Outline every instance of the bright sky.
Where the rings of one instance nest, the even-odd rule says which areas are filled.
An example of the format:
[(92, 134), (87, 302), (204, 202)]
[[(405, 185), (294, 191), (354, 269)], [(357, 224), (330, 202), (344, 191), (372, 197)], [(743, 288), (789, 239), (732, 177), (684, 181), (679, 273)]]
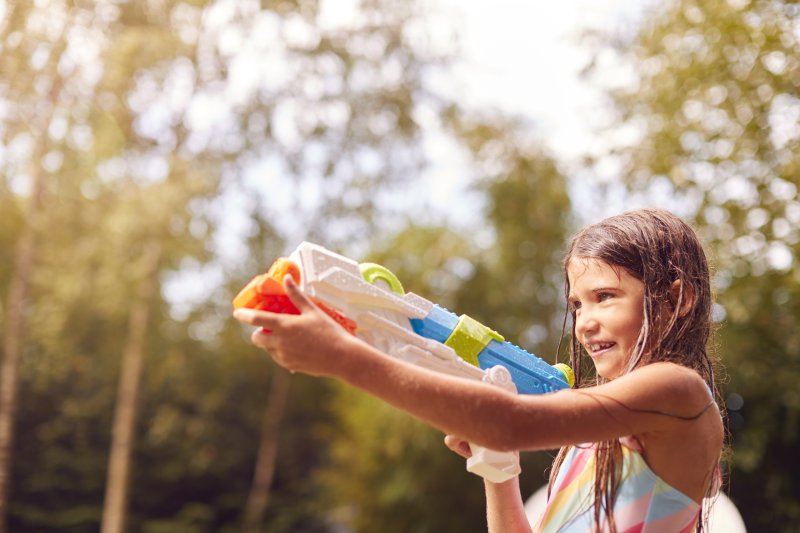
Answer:
[(636, 18), (645, 4), (646, 0), (561, 0), (554, 2), (515, 0), (494, 0), (490, 2), (441, 0), (453, 14), (453, 19), (461, 30), (465, 60), (458, 73), (467, 90), (466, 97), (477, 104), (495, 105), (510, 113), (519, 113), (540, 122), (547, 142), (564, 157), (573, 157), (588, 149), (591, 139), (586, 118), (596, 114), (599, 95), (587, 82), (579, 79), (579, 72), (588, 63), (591, 51), (578, 41), (580, 32), (589, 29), (610, 30)]
[[(607, 115), (599, 87), (580, 77), (580, 72), (590, 61), (592, 52), (578, 37), (587, 30), (611, 31), (620, 27), (633, 28), (643, 9), (655, 0), (561, 0), (554, 2), (527, 0), (420, 0), (431, 40), (440, 42), (450, 52), (449, 40), (455, 32), (461, 45), (455, 54), (463, 59), (451, 70), (452, 78), (436, 78), (436, 88), (451, 91), (465, 106), (486, 109), (496, 108), (505, 113), (521, 116), (533, 125), (534, 133), (554, 152), (559, 161), (567, 166), (589, 152), (602, 152), (597, 147), (611, 138), (608, 134), (600, 135), (595, 130)], [(245, 35), (234, 27), (224, 29), (226, 22), (237, 9), (258, 11), (258, 3), (245, 4), (235, 1), (217, 2), (205, 18), (206, 24), (218, 29), (220, 51), (231, 56), (232, 96), (241, 99), (251, 97), (258, 87), (293, 72), (281, 60), (282, 46), (274, 40), (279, 33), (279, 18), (260, 15), (252, 33)], [(473, 214), (479, 208), (480, 197), (463, 193), (475, 177), (469, 163), (459, 156), (462, 151), (436, 129), (436, 123), (421, 124), (426, 133), (425, 149), (435, 163), (423, 177), (414, 193), (392, 200), (399, 207), (416, 208), (425, 215), (445, 216), (454, 224), (463, 226), (477, 219)], [(331, 27), (351, 25), (359, 0), (323, 0), (319, 23)], [(213, 112), (225, 113), (226, 102), (213, 102), (214, 95), (205, 100), (196, 99), (196, 118), (201, 125), (221, 119)], [(626, 74), (610, 62), (602, 62), (602, 83), (608, 85), (624, 83)], [(293, 140), (294, 122), (291, 111), (273, 130), (287, 142)], [(280, 179), (280, 169), (259, 168), (253, 174), (258, 182)], [(296, 31), (285, 34), (301, 40), (308, 32), (297, 26)], [(574, 195), (590, 194), (588, 186), (582, 184)], [(272, 203), (291, 202), (271, 192)], [(307, 203), (313, 208), (315, 193), (310, 190)], [(605, 174), (615, 176), (613, 167)], [(270, 50), (275, 56), (264, 56)]]
[[(580, 33), (588, 29), (609, 30), (634, 26), (652, 0), (561, 0), (554, 2), (523, 0), (494, 0), (490, 2), (470, 0), (431, 0), (457, 29), (461, 39), (461, 49), (464, 59), (455, 71), (460, 98), (466, 103), (482, 107), (494, 107), (533, 121), (536, 133), (562, 162), (569, 164), (595, 149), (603, 139), (594, 130), (608, 117), (599, 88), (580, 78), (580, 72), (589, 62), (592, 51), (578, 41)], [(441, 157), (432, 173), (438, 177), (430, 192), (435, 196), (430, 199), (436, 209), (444, 209), (468, 184), (469, 179), (458, 161), (446, 159), (448, 147), (432, 147)], [(604, 71), (603, 85), (614, 85), (626, 82), (626, 72), (610, 68)], [(589, 216), (594, 218), (608, 214), (605, 209)], [(455, 213), (453, 221), (458, 223), (460, 216)]]
[[(445, 26), (454, 27), (459, 35), (463, 60), (455, 67), (452, 86), (463, 103), (481, 107), (497, 108), (509, 114), (521, 115), (535, 124), (535, 132), (565, 164), (577, 160), (603, 138), (594, 134), (593, 127), (603, 119), (601, 92), (580, 77), (579, 73), (589, 60), (591, 51), (577, 41), (579, 33), (586, 29), (612, 29), (623, 25), (630, 27), (650, 0), (560, 0), (553, 2), (534, 0), (423, 0), (439, 18), (431, 22), (433, 38), (448, 39), (449, 33)], [(481, 208), (480, 197), (466, 192), (473, 177), (467, 162), (458, 159), (458, 151), (444, 139), (431, 135), (426, 148), (434, 159), (434, 166), (419, 182), (419, 187), (403, 197), (422, 213), (439, 213), (457, 227), (474, 229), (479, 218), (473, 213)], [(264, 79), (252, 64), (268, 65), (273, 79), (276, 71), (275, 61), (264, 61), (264, 50), (274, 49), (275, 20), (262, 16), (256, 36), (271, 45), (243, 40), (243, 36), (228, 32), (221, 35), (221, 45), (242, 61), (231, 66), (232, 77), (237, 80), (239, 97), (247, 97)], [(573, 195), (586, 219), (598, 218), (621, 207), (592, 202), (590, 185), (573, 186)], [(330, 25), (347, 24), (358, 0), (328, 0), (322, 3), (324, 21)], [(224, 24), (235, 7), (244, 5), (236, 2), (219, 2), (206, 24)], [(240, 234), (247, 221), (228, 220), (225, 235)], [(213, 102), (201, 101), (197, 104), (202, 111), (197, 120), (209, 120)], [(254, 168), (253, 174), (260, 181), (269, 180), (270, 168)], [(237, 239), (227, 238), (223, 241), (238, 254), (243, 243)], [(625, 76), (617, 71), (608, 73), (610, 80), (618, 82)], [(305, 235), (293, 235), (290, 240), (302, 239)], [(281, 201), (272, 194), (271, 202)]]

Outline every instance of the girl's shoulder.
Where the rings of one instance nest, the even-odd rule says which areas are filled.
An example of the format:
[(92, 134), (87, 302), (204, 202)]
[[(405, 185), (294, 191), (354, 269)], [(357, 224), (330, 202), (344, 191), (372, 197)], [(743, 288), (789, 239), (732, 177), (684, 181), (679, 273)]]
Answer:
[(678, 418), (689, 417), (715, 403), (710, 388), (703, 378), (693, 369), (671, 362), (656, 362), (638, 368), (604, 385), (610, 393), (628, 401), (630, 405), (635, 405), (642, 409), (660, 410), (667, 404), (670, 411)]
[[(687, 439), (695, 441), (702, 435), (715, 435), (718, 431), (719, 413), (708, 392), (702, 378), (693, 370), (671, 363), (655, 363), (640, 368), (604, 384), (576, 389), (566, 389), (549, 395), (513, 396), (531, 413), (529, 417), (514, 416), (511, 426), (519, 419), (519, 434), (531, 434), (530, 442), (536, 441), (535, 446), (524, 444), (523, 449), (543, 449), (549, 446), (560, 446), (586, 442), (601, 442), (632, 435), (643, 436), (660, 450), (671, 451)], [(547, 433), (547, 439), (541, 438), (539, 428), (555, 426), (561, 421), (560, 430)]]
[(633, 404), (653, 414), (643, 431), (634, 432), (634, 439), (620, 439), (622, 445), (639, 444), (638, 448), (627, 446), (638, 451), (650, 469), (668, 484), (700, 503), (714, 474), (724, 442), (724, 429), (719, 411), (709, 387), (701, 376), (694, 370), (674, 363), (660, 362), (642, 367), (619, 379), (621, 385), (628, 381), (627, 387), (635, 390), (636, 400), (631, 400)]
[(708, 387), (705, 381), (698, 372), (691, 368), (677, 363), (666, 361), (661, 361), (648, 364), (635, 369), (627, 374), (617, 379), (623, 380), (626, 379), (639, 381), (646, 380), (652, 384), (662, 385), (666, 385), (675, 388), (697, 389), (704, 390)]
[(676, 386), (695, 387), (705, 387), (706, 383), (699, 373), (693, 369), (677, 363), (668, 361), (658, 361), (636, 368), (625, 376), (632, 376), (634, 375), (652, 380), (665, 380), (671, 382)]

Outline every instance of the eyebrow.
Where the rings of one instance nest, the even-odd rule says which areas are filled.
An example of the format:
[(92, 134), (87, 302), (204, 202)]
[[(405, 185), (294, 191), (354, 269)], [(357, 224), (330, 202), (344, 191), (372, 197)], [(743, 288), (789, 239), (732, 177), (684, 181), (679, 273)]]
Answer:
[[(616, 287), (600, 287), (596, 288), (593, 288), (588, 291), (592, 293), (607, 292), (622, 292), (623, 289)], [(567, 296), (567, 300), (578, 299), (574, 292), (570, 292)]]
[(596, 292), (613, 291), (618, 292), (624, 290), (618, 287), (598, 287), (600, 288), (595, 288), (591, 289), (591, 292), (596, 293)]

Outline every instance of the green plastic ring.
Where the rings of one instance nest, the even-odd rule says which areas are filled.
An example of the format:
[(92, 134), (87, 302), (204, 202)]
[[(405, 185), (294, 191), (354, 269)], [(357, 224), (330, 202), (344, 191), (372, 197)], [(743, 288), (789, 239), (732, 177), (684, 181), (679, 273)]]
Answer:
[(405, 292), (401, 283), (397, 277), (389, 270), (385, 267), (381, 265), (373, 263), (359, 263), (359, 269), (364, 279), (370, 283), (374, 284), (375, 281), (380, 279), (386, 282), (392, 291), (402, 296)]

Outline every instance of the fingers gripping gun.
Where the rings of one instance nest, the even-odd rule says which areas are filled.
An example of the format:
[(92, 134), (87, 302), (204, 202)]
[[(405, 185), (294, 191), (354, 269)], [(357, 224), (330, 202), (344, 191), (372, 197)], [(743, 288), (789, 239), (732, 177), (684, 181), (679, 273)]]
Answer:
[[(358, 263), (312, 243), (303, 242), (288, 258), (279, 258), (266, 273), (255, 277), (233, 300), (234, 309), (242, 307), (294, 314), (300, 313), (284, 292), (282, 279), (291, 274), (299, 286), (319, 307), (348, 331), (384, 353), (415, 365), (454, 376), (486, 382), (513, 392), (536, 394), (552, 392), (572, 386), (574, 377), (570, 368), (562, 364), (551, 366), (539, 358), (504, 340), (502, 336), (466, 315), (458, 316), (413, 293), (406, 293), (396, 276), (384, 267), (370, 263)], [(503, 482), (520, 473), (518, 454), (511, 452), (498, 452), (471, 445), (472, 455), (467, 461), (467, 470), (495, 483)]]

